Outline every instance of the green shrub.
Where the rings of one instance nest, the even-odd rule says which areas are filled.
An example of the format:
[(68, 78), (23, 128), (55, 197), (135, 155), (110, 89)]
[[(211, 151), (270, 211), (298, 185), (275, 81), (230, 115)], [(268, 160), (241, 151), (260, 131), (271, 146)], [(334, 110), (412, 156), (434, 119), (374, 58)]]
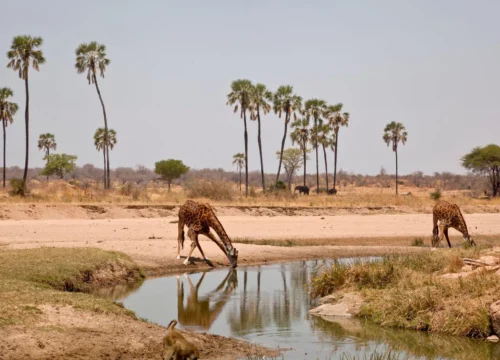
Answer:
[(411, 246), (421, 247), (425, 246), (424, 241), (422, 238), (414, 238), (411, 244)]
[(442, 196), (440, 188), (436, 188), (435, 191), (430, 193), (430, 198), (434, 200), (439, 200), (441, 197)]
[(10, 185), (12, 189), (11, 194), (15, 196), (25, 196), (27, 192), (27, 189), (22, 179), (14, 178), (10, 180)]

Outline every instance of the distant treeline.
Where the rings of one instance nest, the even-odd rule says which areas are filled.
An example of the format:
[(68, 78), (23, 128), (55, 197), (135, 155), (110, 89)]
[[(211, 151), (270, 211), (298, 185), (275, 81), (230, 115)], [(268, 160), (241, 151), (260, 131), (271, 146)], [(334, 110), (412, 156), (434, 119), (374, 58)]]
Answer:
[[(413, 173), (399, 177), (399, 183), (419, 187), (432, 188), (439, 187), (443, 190), (473, 190), (482, 192), (487, 189), (488, 184), (485, 177), (474, 175), (460, 175), (447, 172), (425, 175), (421, 170)], [(383, 188), (394, 186), (394, 180), (393, 175), (386, 173), (384, 169), (377, 175), (363, 175), (339, 170), (337, 175), (340, 188), (351, 186), (361, 187), (368, 186), (377, 186)], [(144, 185), (152, 181), (158, 180), (159, 176), (151, 169), (139, 165), (134, 168), (128, 167), (121, 167), (111, 170), (111, 180), (117, 185), (129, 182), (139, 185)], [(235, 171), (226, 171), (222, 169), (192, 169), (173, 183), (181, 185), (187, 182), (199, 179), (210, 180), (239, 182), (239, 174)], [(65, 177), (66, 180), (73, 180), (102, 182), (104, 170), (89, 163), (80, 167)], [(249, 176), (249, 186), (257, 189), (261, 187), (260, 171), (250, 171)], [(23, 169), (17, 166), (7, 167), (7, 179), (23, 177)], [(34, 179), (42, 182), (47, 180), (40, 173), (43, 168), (30, 168), (28, 173), (29, 179)], [(308, 186), (314, 187), (316, 180), (315, 174), (308, 174), (306, 180)], [(276, 174), (266, 174), (266, 179), (271, 183), (275, 178)], [(294, 177), (296, 183), (301, 183), (301, 174)], [(324, 172), (320, 178), (322, 182), (320, 187), (325, 185)]]

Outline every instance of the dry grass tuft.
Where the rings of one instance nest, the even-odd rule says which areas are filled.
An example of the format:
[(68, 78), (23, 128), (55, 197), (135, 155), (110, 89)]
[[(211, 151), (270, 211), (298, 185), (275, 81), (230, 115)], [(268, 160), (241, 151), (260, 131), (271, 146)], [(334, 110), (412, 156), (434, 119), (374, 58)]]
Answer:
[(189, 198), (204, 198), (212, 200), (227, 201), (232, 201), (235, 195), (235, 192), (231, 183), (223, 181), (206, 181), (203, 180), (199, 181), (193, 181), (187, 184), (187, 194)]
[(484, 338), (491, 334), (488, 311), (489, 304), (496, 300), (500, 290), (498, 275), (485, 273), (457, 279), (442, 279), (438, 275), (451, 271), (458, 271), (463, 257), (475, 258), (479, 257), (479, 249), (454, 249), (445, 251), (430, 252), (425, 254), (385, 256), (381, 262), (368, 263), (358, 262), (353, 265), (347, 265), (338, 263), (313, 278), (310, 290), (310, 297), (324, 296), (335, 291), (360, 291), (365, 300), (360, 316), (370, 320), (379, 325), (444, 333), (455, 335)]

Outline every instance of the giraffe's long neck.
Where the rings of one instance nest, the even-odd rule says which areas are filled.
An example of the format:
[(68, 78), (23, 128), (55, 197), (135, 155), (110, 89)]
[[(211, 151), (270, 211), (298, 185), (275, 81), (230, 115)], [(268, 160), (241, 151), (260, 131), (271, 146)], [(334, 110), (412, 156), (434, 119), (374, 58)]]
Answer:
[(458, 206), (456, 206), (459, 216), (459, 228), (458, 230), (463, 233), (464, 238), (469, 238), (469, 235), (467, 226), (463, 216)]
[(216, 216), (213, 210), (214, 209), (210, 209), (213, 215), (211, 219), (210, 227), (212, 227), (221, 240), (225, 247), (227, 252), (228, 252), (233, 249), (233, 246), (230, 239), (222, 225)]

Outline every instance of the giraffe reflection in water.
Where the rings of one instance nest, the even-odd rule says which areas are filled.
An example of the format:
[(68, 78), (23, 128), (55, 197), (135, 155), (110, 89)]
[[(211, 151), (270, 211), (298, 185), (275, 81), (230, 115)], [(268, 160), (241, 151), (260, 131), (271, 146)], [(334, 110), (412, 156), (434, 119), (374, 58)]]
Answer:
[[(305, 261), (289, 265), (279, 265), (280, 282), (283, 289), (270, 291), (264, 284), (264, 289), (261, 293), (261, 270), (260, 265), (257, 269), (257, 287), (250, 291), (247, 290), (248, 275), (245, 268), (244, 273), (243, 290), (239, 297), (239, 303), (233, 302), (228, 318), (232, 332), (238, 335), (242, 335), (256, 331), (262, 331), (271, 326), (275, 327), (281, 331), (289, 331), (293, 328), (293, 323), (300, 320), (308, 312), (308, 300), (307, 295), (303, 288), (310, 278), (310, 272)], [(279, 279), (269, 279), (266, 281), (275, 281)]]
[[(184, 274), (190, 289), (186, 307), (184, 307), (184, 284), (179, 275), (177, 278), (177, 294), (178, 322), (183, 326), (196, 326), (208, 330), (216, 319), (230, 298), (231, 293), (237, 288), (238, 284), (237, 273), (236, 269), (231, 268), (224, 279), (216, 289), (200, 297), (198, 292), (207, 272), (203, 272), (195, 287), (192, 282), (188, 274)], [(213, 305), (210, 306), (211, 301)]]

